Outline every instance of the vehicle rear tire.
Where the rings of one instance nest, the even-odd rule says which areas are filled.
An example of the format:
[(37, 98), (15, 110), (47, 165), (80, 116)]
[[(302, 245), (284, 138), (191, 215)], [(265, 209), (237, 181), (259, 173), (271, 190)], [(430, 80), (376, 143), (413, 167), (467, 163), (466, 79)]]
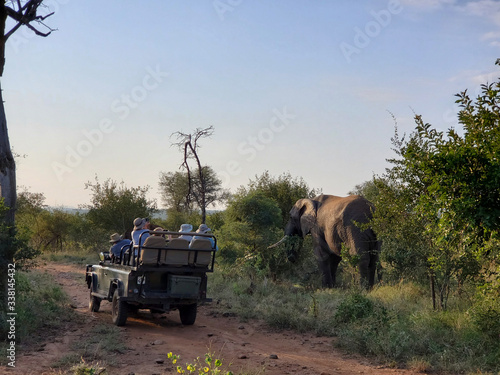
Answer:
[(93, 288), (93, 284), (92, 282), (90, 286), (89, 299), (89, 310), (92, 312), (98, 312), (100, 308), (101, 300), (101, 299), (97, 297), (92, 295)]
[(121, 326), (125, 325), (127, 319), (128, 313), (128, 302), (123, 301), (119, 298), (118, 289), (115, 289), (112, 300), (112, 317), (113, 323), (117, 326)]
[(196, 303), (194, 304), (179, 306), (178, 310), (179, 310), (180, 319), (183, 325), (193, 325), (195, 322), (197, 314), (197, 305)]

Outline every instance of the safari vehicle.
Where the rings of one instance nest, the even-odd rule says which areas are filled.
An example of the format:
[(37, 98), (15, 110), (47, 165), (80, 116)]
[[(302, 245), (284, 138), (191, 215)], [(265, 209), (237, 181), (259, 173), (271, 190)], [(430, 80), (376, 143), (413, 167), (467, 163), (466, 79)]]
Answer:
[(89, 290), (89, 309), (93, 312), (99, 312), (101, 301), (106, 300), (112, 303), (112, 318), (114, 325), (124, 326), (129, 313), (142, 309), (148, 309), (152, 312), (167, 312), (178, 309), (182, 324), (191, 325), (195, 323), (198, 304), (212, 301), (206, 297), (207, 283), (207, 273), (213, 272), (216, 247), (216, 239), (213, 235), (190, 232), (182, 235), (198, 237), (190, 242), (181, 238), (174, 238), (180, 232), (158, 231), (149, 231), (150, 236), (143, 239), (143, 232), (139, 241), (140, 246), (127, 245), (122, 247), (120, 256), (112, 259), (108, 252), (102, 252), (99, 265), (86, 265), (86, 280)]

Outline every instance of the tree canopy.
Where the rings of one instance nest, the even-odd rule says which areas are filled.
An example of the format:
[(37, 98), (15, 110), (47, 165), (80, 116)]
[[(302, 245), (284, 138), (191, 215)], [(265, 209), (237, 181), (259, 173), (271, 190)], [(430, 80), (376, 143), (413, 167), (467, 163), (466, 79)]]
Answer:
[[(163, 202), (169, 210), (173, 210), (177, 212), (189, 211), (193, 209), (198, 209), (202, 210), (202, 206), (209, 207), (217, 203), (225, 202), (229, 196), (229, 192), (221, 187), (222, 183), (215, 172), (210, 166), (203, 166), (203, 174), (194, 173), (191, 178), (191, 191), (189, 191), (189, 177), (187, 172), (162, 172), (160, 175), (159, 188), (161, 197)], [(204, 180), (203, 186), (204, 192), (202, 196), (202, 184), (200, 180), (201, 175)], [(191, 198), (189, 200), (185, 199), (187, 195)]]
[(280, 209), (282, 218), (282, 224), (283, 228), (289, 218), (289, 214), (290, 210), (297, 200), (304, 198), (312, 198), (320, 193), (318, 189), (311, 189), (304, 180), (303, 178), (293, 178), (290, 173), (284, 173), (277, 177), (270, 176), (269, 171), (265, 171), (262, 175), (256, 176), (254, 180), (249, 181), (248, 187), (240, 187), (239, 192), (241, 194), (259, 193), (275, 201)]
[(156, 202), (145, 197), (150, 187), (139, 187), (127, 188), (123, 182), (119, 184), (115, 181), (109, 179), (101, 183), (96, 176), (95, 182), (88, 182), (85, 187), (92, 192), (91, 203), (82, 207), (89, 210), (87, 214), (88, 219), (103, 229), (119, 233), (124, 233), (133, 228), (133, 222), (136, 217), (150, 217), (156, 211)]
[(429, 276), (439, 291), (441, 305), (445, 308), (448, 293), (453, 286), (458, 287), (468, 280), (493, 289), (500, 294), (500, 240), (499, 236), (500, 214), (500, 82), (482, 85), (480, 95), (472, 100), (466, 91), (457, 94), (459, 129), (450, 129), (446, 132), (440, 131), (423, 121), (421, 116), (415, 115), (416, 129), (407, 139), (398, 137), (397, 128), (393, 142), (397, 157), (390, 160), (393, 165), (382, 178), (374, 179), (378, 189), (375, 219), (376, 231), (383, 237), (385, 257), (398, 266), (409, 270), (416, 265), (425, 265)]

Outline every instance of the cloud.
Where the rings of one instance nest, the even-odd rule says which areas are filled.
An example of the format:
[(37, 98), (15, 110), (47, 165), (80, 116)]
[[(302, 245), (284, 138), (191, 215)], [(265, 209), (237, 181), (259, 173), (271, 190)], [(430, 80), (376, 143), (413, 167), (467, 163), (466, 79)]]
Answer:
[(480, 0), (478, 1), (468, 1), (465, 5), (457, 6), (457, 10), (467, 15), (483, 18), (485, 21), (493, 23), (497, 27), (495, 31), (488, 32), (482, 35), (481, 40), (484, 41), (489, 41), (490, 46), (500, 46), (500, 29), (497, 28), (500, 27), (500, 2), (493, 0)]
[(418, 11), (422, 11), (424, 12), (429, 11), (433, 11), (441, 9), (446, 6), (453, 5), (456, 3), (456, 0), (400, 0), (401, 6), (412, 8)]
[(492, 83), (498, 79), (498, 72), (495, 68), (495, 70), (486, 71), (470, 70), (466, 70), (462, 71), (458, 74), (448, 79), (451, 82), (463, 82), (469, 87), (468, 92), (474, 97), (478, 96), (481, 92), (481, 84)]
[(481, 0), (477, 1), (468, 1), (465, 5), (457, 6), (457, 9), (467, 14), (486, 18), (492, 20), (495, 24), (500, 25), (500, 2), (493, 0)]

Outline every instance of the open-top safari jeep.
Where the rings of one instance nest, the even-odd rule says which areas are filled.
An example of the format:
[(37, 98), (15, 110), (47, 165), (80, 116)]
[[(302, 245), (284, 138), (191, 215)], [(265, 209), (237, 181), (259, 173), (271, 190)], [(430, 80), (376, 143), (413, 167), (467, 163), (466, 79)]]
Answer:
[(150, 231), (150, 236), (144, 239), (141, 237), (139, 241), (140, 246), (129, 245), (122, 247), (120, 257), (112, 259), (107, 252), (101, 253), (101, 260), (98, 265), (86, 265), (86, 281), (90, 291), (89, 308), (92, 312), (98, 312), (102, 300), (112, 301), (112, 321), (117, 326), (125, 325), (129, 312), (135, 312), (139, 309), (148, 309), (152, 312), (167, 312), (178, 309), (181, 321), (185, 325), (193, 325), (196, 319), (198, 304), (212, 301), (206, 297), (207, 283), (207, 272), (213, 272), (216, 247), (216, 238), (212, 235), (196, 233), (183, 233), (183, 235), (199, 237), (190, 242), (181, 238), (166, 239), (162, 236), (178, 236), (180, 232), (159, 231)]

